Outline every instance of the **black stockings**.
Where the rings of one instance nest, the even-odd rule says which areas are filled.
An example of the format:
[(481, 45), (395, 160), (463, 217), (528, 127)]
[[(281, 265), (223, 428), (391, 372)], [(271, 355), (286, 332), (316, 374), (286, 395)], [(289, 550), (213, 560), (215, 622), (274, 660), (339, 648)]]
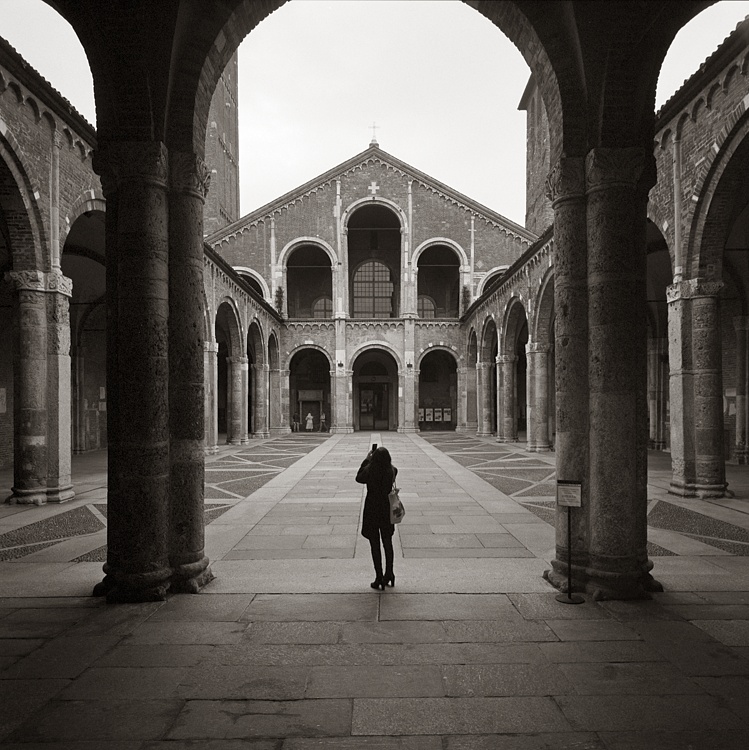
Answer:
[(392, 536), (378, 533), (378, 538), (374, 539), (369, 539), (370, 543), (372, 558), (377, 577), (382, 577), (383, 573), (382, 566), (382, 558), (380, 546), (380, 536), (382, 539), (382, 545), (385, 551), (386, 575), (390, 575), (393, 571), (394, 553), (393, 549)]

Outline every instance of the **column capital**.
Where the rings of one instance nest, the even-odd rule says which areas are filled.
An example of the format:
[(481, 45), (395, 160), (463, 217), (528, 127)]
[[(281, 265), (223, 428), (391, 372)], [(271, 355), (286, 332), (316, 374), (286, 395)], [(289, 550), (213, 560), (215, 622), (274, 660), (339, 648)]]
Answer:
[(235, 356), (233, 357), (227, 357), (227, 362), (231, 364), (248, 364), (248, 358), (244, 356)]
[(545, 192), (553, 207), (561, 201), (584, 198), (585, 192), (585, 163), (583, 158), (577, 157), (562, 157), (551, 170), (546, 180), (545, 187)]
[(586, 183), (587, 193), (616, 186), (622, 186), (635, 188), (642, 187), (648, 190), (655, 184), (656, 178), (654, 157), (642, 148), (636, 147), (626, 148), (595, 148), (588, 153), (585, 160)]
[(681, 281), (667, 287), (666, 291), (668, 303), (673, 303), (682, 299), (691, 299), (703, 297), (717, 297), (724, 285), (722, 281), (716, 280), (690, 279), (692, 280)]
[(123, 183), (131, 181), (148, 182), (160, 187), (166, 187), (168, 176), (168, 154), (166, 146), (162, 142), (148, 141), (115, 141), (101, 144), (92, 157), (94, 172), (100, 176), (105, 197), (118, 191)]
[(6, 278), (11, 284), (16, 291), (33, 291), (49, 293), (59, 293), (68, 297), (72, 297), (72, 280), (58, 273), (49, 273), (33, 270), (25, 270), (23, 271), (10, 271), (6, 273)]
[(549, 353), (551, 349), (550, 345), (546, 343), (536, 342), (529, 342), (526, 346), (526, 353)]
[(171, 189), (179, 192), (194, 195), (204, 201), (209, 189), (211, 174), (204, 160), (195, 154), (186, 152), (172, 151), (169, 155), (169, 184)]
[(219, 349), (218, 343), (208, 341), (204, 341), (204, 352), (212, 352), (217, 353)]
[(253, 370), (258, 371), (268, 371), (270, 370), (270, 366), (266, 363), (253, 363), (251, 366)]
[(486, 370), (490, 368), (493, 363), (489, 362), (482, 361), (478, 361), (476, 364), (476, 369), (479, 370)]
[(497, 364), (514, 364), (517, 360), (517, 355), (510, 355), (504, 354), (506, 355), (497, 355), (496, 360)]

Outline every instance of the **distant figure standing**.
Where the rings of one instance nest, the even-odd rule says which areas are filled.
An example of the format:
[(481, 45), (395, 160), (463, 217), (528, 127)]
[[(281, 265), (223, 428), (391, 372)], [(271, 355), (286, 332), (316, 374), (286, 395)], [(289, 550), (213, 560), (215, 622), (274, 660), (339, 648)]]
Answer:
[[(388, 497), (397, 474), (397, 468), (392, 465), (390, 453), (385, 447), (379, 447), (369, 453), (361, 465), (356, 477), (356, 482), (368, 485), (365, 500), (361, 533), (370, 543), (372, 558), (376, 576), (375, 580), (370, 584), (372, 588), (384, 590), (387, 583), (394, 588), (395, 580), (393, 569), (394, 557), (392, 538), (395, 526), (390, 522), (390, 506)], [(380, 539), (385, 552), (385, 572), (383, 575)]]
[(292, 431), (297, 433), (300, 429), (300, 424), (299, 415), (296, 413), (294, 413), (292, 421)]
[(306, 430), (308, 431), (312, 431), (313, 429), (313, 416), (310, 411), (308, 413), (305, 419), (306, 419)]
[(327, 431), (326, 418), (326, 416), (324, 412), (322, 412), (320, 418), (320, 427), (318, 431), (323, 432)]

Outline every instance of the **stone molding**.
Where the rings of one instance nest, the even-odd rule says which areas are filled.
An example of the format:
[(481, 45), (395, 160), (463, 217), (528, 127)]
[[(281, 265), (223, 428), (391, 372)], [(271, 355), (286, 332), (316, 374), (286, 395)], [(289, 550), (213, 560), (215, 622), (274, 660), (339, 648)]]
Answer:
[(72, 291), (73, 283), (71, 279), (60, 274), (54, 273), (48, 273), (32, 270), (26, 270), (22, 271), (10, 271), (6, 273), (6, 278), (11, 284), (16, 291), (32, 291), (48, 293), (59, 293), (68, 297), (72, 297)]
[(204, 341), (204, 352), (210, 352), (217, 353), (219, 349), (219, 345), (220, 344), (208, 341)]
[(211, 176), (204, 160), (192, 153), (174, 151), (169, 153), (169, 184), (171, 189), (184, 193), (194, 195), (204, 200), (209, 191)]
[(157, 186), (166, 188), (168, 180), (168, 155), (166, 146), (161, 142), (122, 141), (102, 144), (94, 153), (93, 169), (101, 178), (102, 188), (105, 196), (116, 193), (122, 184), (129, 181), (147, 182)]
[(517, 355), (499, 355), (496, 359), (497, 364), (514, 364), (517, 360)]
[(683, 299), (692, 299), (702, 297), (717, 297), (724, 285), (722, 281), (707, 281), (699, 279), (692, 279), (679, 282), (670, 286), (666, 290), (668, 303), (673, 303)]
[(528, 343), (526, 346), (526, 353), (548, 353), (552, 350), (549, 344), (543, 343), (533, 342), (535, 343)]
[(551, 170), (546, 180), (545, 189), (546, 196), (551, 202), (553, 207), (561, 201), (583, 198), (585, 194), (585, 161), (581, 158), (561, 158)]

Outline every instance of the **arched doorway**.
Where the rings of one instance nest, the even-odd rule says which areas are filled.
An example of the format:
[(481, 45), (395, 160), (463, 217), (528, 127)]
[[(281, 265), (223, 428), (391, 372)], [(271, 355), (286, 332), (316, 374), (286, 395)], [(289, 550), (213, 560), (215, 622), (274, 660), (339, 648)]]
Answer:
[(289, 368), (290, 400), (289, 407), (292, 413), (288, 416), (292, 425), (299, 424), (299, 432), (312, 432), (327, 431), (332, 421), (330, 376), (331, 364), (326, 355), (319, 350), (306, 348), (296, 352), (292, 357)]
[(399, 219), (390, 209), (380, 205), (368, 205), (355, 210), (348, 223), (348, 263), (351, 270), (350, 283), (351, 315), (355, 318), (393, 318), (399, 316), (401, 249), (401, 227)]
[(477, 386), (479, 407), (478, 434), (485, 436), (497, 433), (497, 368), (498, 338), (496, 324), (491, 317), (484, 326), (480, 350), (480, 360), (477, 365), (478, 371), (478, 381)]
[(370, 349), (358, 355), (353, 366), (354, 430), (387, 431), (397, 430), (398, 425), (398, 366), (392, 355), (380, 349)]
[(504, 332), (503, 353), (499, 358), (501, 388), (497, 404), (498, 422), (497, 438), (508, 443), (525, 439), (527, 431), (527, 370), (526, 347), (528, 340), (528, 327), (526, 313), (522, 303), (516, 299), (511, 302), (506, 315)]
[(70, 304), (71, 359), (72, 449), (76, 454), (107, 447), (106, 317), (105, 294), (104, 212), (96, 210), (82, 214), (74, 222), (66, 238), (61, 261), (62, 274), (73, 281), (73, 286)]
[(419, 364), (419, 396), (418, 415), (419, 429), (423, 431), (440, 431), (455, 430), (457, 423), (457, 363), (454, 356), (443, 350), (438, 350), (425, 353)]
[(246, 387), (243, 381), (243, 370), (242, 365), (246, 363), (246, 358), (242, 356), (239, 325), (234, 308), (227, 302), (223, 302), (219, 307), (216, 317), (215, 328), (215, 338), (218, 346), (217, 357), (217, 416), (219, 436), (224, 435), (226, 444), (237, 444), (241, 442), (243, 434), (243, 401)]

